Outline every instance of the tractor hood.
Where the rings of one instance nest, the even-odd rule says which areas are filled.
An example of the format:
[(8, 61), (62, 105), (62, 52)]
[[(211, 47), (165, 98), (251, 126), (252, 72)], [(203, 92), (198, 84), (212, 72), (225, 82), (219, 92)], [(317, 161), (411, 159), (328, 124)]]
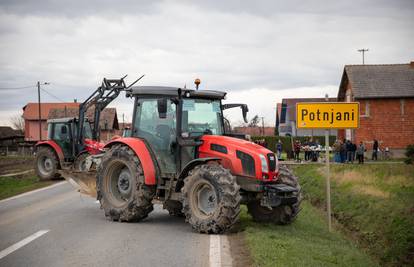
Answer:
[(266, 148), (249, 141), (226, 136), (205, 135), (200, 138), (203, 142), (198, 151), (200, 158), (207, 157), (218, 157), (222, 159), (222, 164), (224, 167), (229, 168), (234, 175), (253, 177), (261, 180), (272, 181), (277, 179), (277, 174), (278, 170), (277, 165), (277, 159), (272, 151)]

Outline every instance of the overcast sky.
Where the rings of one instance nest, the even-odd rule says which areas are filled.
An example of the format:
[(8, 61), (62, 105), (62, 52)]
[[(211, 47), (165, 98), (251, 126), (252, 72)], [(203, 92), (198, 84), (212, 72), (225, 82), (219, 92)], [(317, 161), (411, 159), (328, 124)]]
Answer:
[[(14, 0), (2, 0), (0, 4), (0, 89), (0, 125), (8, 124), (10, 116), (18, 114), (26, 103), (38, 101), (35, 85), (38, 80), (51, 82), (43, 88), (59, 99), (66, 101), (83, 100), (96, 88), (104, 77), (117, 78), (127, 74), (130, 82), (142, 74), (146, 75), (140, 85), (164, 85), (193, 87), (194, 78), (201, 78), (201, 89), (224, 90), (228, 92), (227, 102), (243, 102), (248, 104), (250, 109), (249, 118), (256, 114), (265, 117), (266, 124), (274, 126), (276, 102), (285, 97), (322, 97), (327, 93), (331, 96), (336, 96), (344, 64), (362, 64), (361, 54), (356, 49), (369, 48), (366, 57), (366, 64), (407, 63), (414, 60), (414, 1), (363, 1), (203, 1), (97, 1), (73, 0), (67, 1), (45, 0), (22, 1)], [(130, 100), (121, 97), (111, 105), (117, 107), (120, 120), (123, 113), (129, 121), (132, 116)], [(59, 102), (53, 97), (42, 91), (42, 101)], [(234, 123), (242, 120), (239, 112), (233, 112), (229, 115)], [(34, 86), (29, 88), (9, 90), (3, 88)]]

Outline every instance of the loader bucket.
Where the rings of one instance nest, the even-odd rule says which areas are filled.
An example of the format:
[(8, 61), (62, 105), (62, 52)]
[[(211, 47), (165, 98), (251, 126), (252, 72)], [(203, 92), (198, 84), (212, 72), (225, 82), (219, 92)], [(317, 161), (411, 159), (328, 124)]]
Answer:
[(84, 172), (80, 171), (66, 170), (60, 170), (59, 172), (64, 178), (65, 179), (81, 193), (89, 196), (95, 198), (97, 197), (96, 182), (96, 172), (92, 171)]

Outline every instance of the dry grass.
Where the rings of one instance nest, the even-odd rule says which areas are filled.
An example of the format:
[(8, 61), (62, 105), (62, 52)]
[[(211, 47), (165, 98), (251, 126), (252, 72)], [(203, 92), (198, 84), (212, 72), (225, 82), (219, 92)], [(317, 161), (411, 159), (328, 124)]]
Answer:
[[(334, 171), (330, 178), (341, 185), (348, 185), (351, 187), (351, 191), (357, 194), (362, 194), (382, 198), (389, 198), (390, 193), (382, 190), (375, 186), (376, 177), (372, 175), (367, 175), (355, 170), (343, 170), (345, 171), (336, 172)], [(317, 170), (321, 175), (325, 175), (325, 170), (322, 166)]]

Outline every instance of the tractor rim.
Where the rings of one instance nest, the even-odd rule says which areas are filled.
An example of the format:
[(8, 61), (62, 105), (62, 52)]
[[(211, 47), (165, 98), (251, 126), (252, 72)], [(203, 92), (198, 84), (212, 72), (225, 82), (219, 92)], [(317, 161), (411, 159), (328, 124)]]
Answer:
[(46, 156), (43, 156), (38, 162), (38, 168), (43, 175), (47, 175), (51, 173), (53, 170), (53, 163), (52, 159)]
[(110, 198), (115, 205), (120, 206), (124, 204), (128, 201), (131, 196), (132, 188), (132, 175), (130, 170), (124, 163), (120, 162), (114, 162), (108, 169), (107, 177), (105, 185), (108, 190)]
[(210, 216), (216, 211), (218, 204), (217, 196), (216, 192), (213, 187), (209, 182), (205, 181), (201, 181), (195, 185), (195, 190), (193, 191), (192, 204), (193, 207), (199, 217), (203, 217), (205, 218)]

